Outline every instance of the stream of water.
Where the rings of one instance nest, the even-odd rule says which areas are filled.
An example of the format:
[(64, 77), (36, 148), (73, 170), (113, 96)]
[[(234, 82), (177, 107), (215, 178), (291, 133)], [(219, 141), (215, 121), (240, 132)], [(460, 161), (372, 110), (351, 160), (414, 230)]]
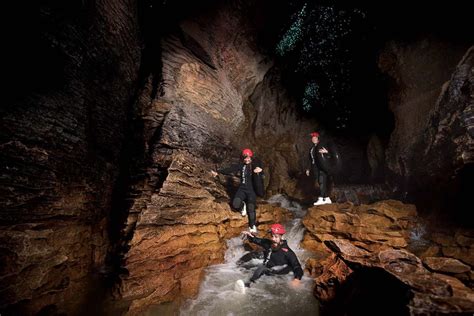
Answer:
[[(205, 316), (224, 315), (228, 316), (241, 315), (270, 315), (275, 316), (282, 315), (318, 315), (318, 303), (312, 294), (314, 282), (311, 278), (304, 276), (298, 289), (292, 288), (289, 284), (293, 277), (292, 271), (288, 275), (272, 276), (263, 276), (247, 290), (246, 294), (242, 294), (234, 290), (234, 282), (239, 279), (247, 280), (252, 274), (256, 267), (248, 268), (248, 264), (257, 265), (263, 261), (259, 259), (253, 259), (243, 267), (237, 264), (238, 260), (248, 252), (244, 249), (242, 239), (238, 237), (229, 240), (224, 263), (208, 267), (204, 281), (200, 287), (198, 296), (194, 299), (186, 301), (180, 309), (180, 315), (184, 316), (191, 315)], [(309, 253), (299, 247), (304, 231), (301, 220), (305, 213), (301, 206), (293, 202), (288, 201), (285, 197), (278, 195), (269, 199), (269, 203), (276, 203), (294, 213), (294, 220), (285, 224), (287, 231), (285, 237), (290, 247), (297, 255), (303, 267)]]

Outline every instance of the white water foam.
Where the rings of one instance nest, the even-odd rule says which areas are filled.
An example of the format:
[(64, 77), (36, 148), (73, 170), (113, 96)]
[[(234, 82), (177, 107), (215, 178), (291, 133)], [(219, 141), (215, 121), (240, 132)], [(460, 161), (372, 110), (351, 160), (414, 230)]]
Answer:
[[(247, 253), (244, 249), (242, 239), (237, 237), (230, 239), (227, 243), (228, 249), (225, 255), (225, 263), (212, 266), (207, 269), (205, 278), (201, 285), (199, 293), (197, 298), (184, 302), (179, 314), (183, 316), (192, 315), (204, 316), (225, 315), (229, 316), (246, 315), (270, 315), (274, 316), (287, 315), (318, 315), (318, 304), (312, 293), (314, 282), (310, 277), (303, 277), (300, 287), (296, 290), (289, 285), (293, 277), (292, 271), (288, 275), (272, 276), (263, 276), (248, 288), (246, 294), (237, 293), (234, 289), (235, 282), (239, 279), (248, 280), (256, 268), (245, 269), (247, 268), (237, 265), (237, 260)], [(301, 223), (301, 218), (306, 212), (298, 204), (290, 201), (281, 195), (271, 197), (268, 202), (278, 204), (294, 213), (295, 219), (285, 225), (287, 230), (286, 238), (291, 249), (295, 252), (303, 266), (308, 254), (298, 246), (304, 234), (304, 229)], [(255, 265), (263, 262), (259, 259), (253, 259), (246, 264)]]

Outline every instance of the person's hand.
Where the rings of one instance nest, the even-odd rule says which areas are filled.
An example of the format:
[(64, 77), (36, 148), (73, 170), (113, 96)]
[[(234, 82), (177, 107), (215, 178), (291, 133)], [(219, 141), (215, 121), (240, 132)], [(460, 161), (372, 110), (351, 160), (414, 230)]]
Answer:
[(317, 151), (321, 154), (327, 154), (328, 152), (328, 150), (324, 147), (323, 147)]
[(301, 280), (294, 278), (296, 279), (294, 279), (290, 282), (290, 286), (294, 289), (297, 289), (301, 287)]
[(210, 171), (212, 176), (215, 177), (219, 174), (218, 173), (212, 170)]
[(305, 172), (306, 176), (309, 176), (310, 174), (310, 170), (308, 169), (307, 168)]
[(262, 168), (258, 167), (257, 166), (254, 170), (254, 173), (258, 173), (262, 172)]
[(242, 233), (241, 233), (243, 237), (254, 237), (253, 233), (252, 233), (248, 231), (242, 231)]

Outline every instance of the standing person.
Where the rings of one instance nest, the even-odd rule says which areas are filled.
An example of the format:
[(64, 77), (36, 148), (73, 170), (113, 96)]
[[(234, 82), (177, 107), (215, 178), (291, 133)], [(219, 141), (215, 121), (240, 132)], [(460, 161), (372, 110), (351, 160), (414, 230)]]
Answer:
[[(242, 216), (248, 215), (249, 231), (253, 233), (257, 233), (256, 222), (256, 200), (257, 194), (256, 194), (252, 178), (254, 174), (260, 175), (263, 171), (261, 163), (257, 162), (252, 162), (253, 153), (251, 149), (245, 148), (242, 152), (242, 162), (236, 165), (231, 166), (231, 167), (218, 170), (218, 172), (225, 174), (231, 174), (240, 173), (240, 184), (236, 193), (232, 201), (232, 207), (237, 210), (240, 210)], [(214, 171), (210, 171), (214, 177), (219, 173)]]
[(292, 287), (298, 287), (301, 279), (303, 275), (303, 271), (300, 263), (295, 253), (289, 247), (286, 240), (283, 240), (283, 236), (286, 232), (285, 228), (280, 224), (273, 224), (269, 231), (272, 234), (271, 239), (266, 239), (255, 237), (251, 232), (245, 231), (241, 233), (247, 237), (249, 241), (264, 248), (264, 263), (258, 267), (247, 283), (242, 280), (238, 280), (235, 285), (235, 289), (245, 294), (245, 287), (248, 287), (263, 275), (277, 275), (286, 274), (293, 270), (294, 276), (292, 283)]
[(312, 204), (316, 205), (331, 204), (332, 202), (328, 194), (328, 183), (329, 171), (325, 163), (330, 157), (329, 150), (321, 144), (320, 139), (320, 134), (317, 132), (313, 132), (309, 135), (311, 135), (312, 146), (309, 152), (310, 164), (311, 170), (308, 168), (306, 170), (306, 175), (310, 177), (310, 170), (317, 179), (320, 189), (320, 195), (317, 201)]

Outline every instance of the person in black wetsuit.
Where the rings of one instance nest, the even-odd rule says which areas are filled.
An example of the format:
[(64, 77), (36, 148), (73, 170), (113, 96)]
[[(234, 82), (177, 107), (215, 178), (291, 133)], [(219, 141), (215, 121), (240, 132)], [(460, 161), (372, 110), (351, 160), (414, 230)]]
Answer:
[[(294, 276), (292, 283), (294, 287), (298, 286), (303, 275), (303, 271), (296, 255), (288, 246), (287, 241), (282, 239), (286, 231), (284, 227), (280, 224), (272, 224), (270, 231), (272, 235), (271, 239), (267, 239), (255, 237), (251, 232), (245, 231), (242, 234), (247, 237), (249, 241), (264, 248), (264, 263), (258, 267), (251, 277), (248, 282), (244, 282), (245, 287), (248, 287), (263, 275), (275, 275), (286, 274), (293, 270)], [(236, 282), (243, 282), (241, 279)]]
[[(244, 149), (242, 152), (242, 162), (236, 165), (230, 166), (232, 167), (217, 170), (219, 173), (228, 174), (232, 174), (239, 173), (241, 181), (232, 201), (232, 207), (237, 210), (241, 211), (242, 216), (248, 215), (249, 231), (255, 233), (257, 232), (256, 223), (256, 199), (257, 197), (252, 179), (252, 173), (260, 174), (263, 171), (261, 162), (252, 161), (253, 153), (250, 149)], [(213, 177), (217, 176), (217, 172), (211, 171)]]
[(328, 183), (329, 171), (326, 166), (322, 162), (324, 158), (329, 158), (330, 154), (326, 147), (323, 146), (320, 141), (320, 136), (318, 132), (311, 132), (311, 140), (313, 144), (309, 152), (310, 169), (309, 166), (306, 170), (306, 175), (310, 176), (310, 171), (312, 171), (317, 180), (319, 184), (320, 190), (320, 195), (317, 201), (313, 203), (314, 205), (331, 204), (332, 202), (328, 194)]

